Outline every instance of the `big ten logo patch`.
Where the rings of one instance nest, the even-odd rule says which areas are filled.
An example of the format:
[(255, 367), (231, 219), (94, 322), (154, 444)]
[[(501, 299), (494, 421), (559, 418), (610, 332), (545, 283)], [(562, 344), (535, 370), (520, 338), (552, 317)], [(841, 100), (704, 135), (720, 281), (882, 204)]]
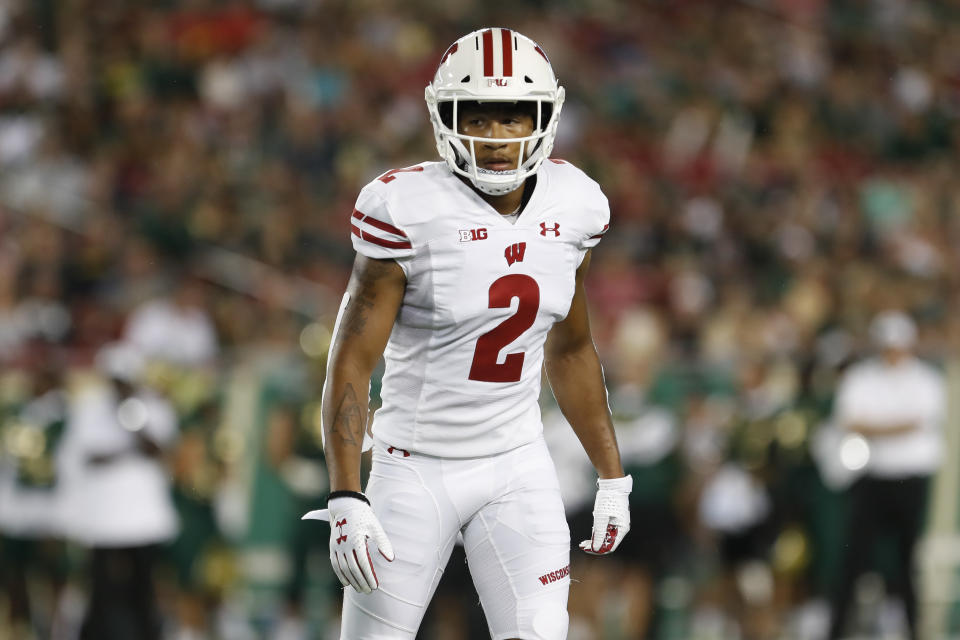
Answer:
[(460, 242), (467, 242), (471, 241), (484, 240), (488, 238), (488, 232), (486, 228), (459, 230), (459, 238)]

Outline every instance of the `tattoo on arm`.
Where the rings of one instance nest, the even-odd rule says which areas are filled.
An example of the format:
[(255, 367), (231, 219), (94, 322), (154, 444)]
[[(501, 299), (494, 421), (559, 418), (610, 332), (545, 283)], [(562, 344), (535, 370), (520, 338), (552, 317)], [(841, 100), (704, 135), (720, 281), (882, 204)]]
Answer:
[(345, 310), (341, 329), (349, 335), (357, 335), (362, 333), (366, 326), (369, 312), (374, 306), (376, 298), (377, 280), (389, 274), (389, 265), (377, 260), (367, 260), (363, 268), (354, 272), (357, 284)]
[(344, 444), (359, 446), (362, 440), (365, 427), (364, 410), (351, 383), (347, 383), (343, 396), (335, 414), (331, 433), (336, 433)]
[(366, 326), (369, 311), (374, 305), (375, 294), (373, 292), (361, 290), (357, 296), (351, 296), (346, 309), (342, 326), (342, 330), (348, 335), (357, 335), (362, 334)]

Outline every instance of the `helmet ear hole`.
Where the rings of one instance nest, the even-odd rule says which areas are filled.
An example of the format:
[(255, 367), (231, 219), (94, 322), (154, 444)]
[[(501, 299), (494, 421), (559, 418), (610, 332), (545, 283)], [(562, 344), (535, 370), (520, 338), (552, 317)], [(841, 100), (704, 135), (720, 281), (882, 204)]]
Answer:
[(469, 163), (467, 158), (463, 156), (452, 142), (448, 142), (449, 147), (452, 152), (454, 161), (457, 166), (464, 170), (468, 168)]
[(553, 105), (550, 103), (542, 102), (541, 105), (542, 114), (541, 115), (541, 130), (547, 129), (546, 128), (551, 119), (553, 111)]
[(446, 128), (453, 129), (453, 106), (452, 102), (442, 102), (438, 104), (438, 110), (441, 121)]

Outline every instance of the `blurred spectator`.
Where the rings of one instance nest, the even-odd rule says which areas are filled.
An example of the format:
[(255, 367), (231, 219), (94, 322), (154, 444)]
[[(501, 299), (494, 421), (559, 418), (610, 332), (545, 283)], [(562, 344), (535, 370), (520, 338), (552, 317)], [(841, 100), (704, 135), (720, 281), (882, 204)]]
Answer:
[[(66, 550), (64, 544), (64, 495), (67, 490), (63, 476), (62, 442), (65, 430), (68, 400), (64, 386), (62, 362), (53, 352), (47, 352), (47, 359), (33, 375), (24, 404), (20, 407), (6, 406), (0, 413), (0, 439), (9, 444), (0, 455), (0, 547), (5, 563), (0, 573), (9, 611), (5, 626), (13, 630), (14, 637), (48, 637), (63, 630), (57, 619), (58, 600), (66, 580)], [(39, 592), (32, 584), (45, 586), (46, 592)]]
[(625, 558), (617, 579), (605, 581), (606, 586), (617, 585), (615, 590), (623, 601), (623, 612), (618, 626), (620, 636), (634, 638), (658, 637), (659, 628), (657, 593), (669, 575), (678, 571), (681, 556), (687, 544), (677, 508), (684, 469), (679, 452), (679, 428), (672, 414), (661, 408), (637, 405), (629, 390), (620, 389), (612, 397), (612, 405), (617, 411), (616, 425), (625, 469), (634, 479), (634, 487), (631, 493), (631, 517), (643, 524), (632, 540), (625, 540), (620, 550)]
[(0, 55), (0, 95), (32, 101), (49, 100), (57, 98), (62, 87), (63, 79), (60, 61), (54, 56), (44, 51), (35, 34), (21, 31)]
[(98, 351), (95, 365), (106, 383), (81, 391), (70, 410), (68, 439), (73, 465), (68, 502), (69, 531), (73, 538), (92, 548), (90, 600), (80, 637), (84, 640), (160, 639), (161, 625), (154, 589), (153, 570), (158, 544), (171, 540), (179, 527), (170, 494), (170, 480), (162, 462), (163, 453), (177, 437), (177, 420), (168, 402), (140, 385), (145, 360), (132, 345), (112, 342)]
[(722, 633), (742, 633), (745, 637), (758, 639), (775, 637), (777, 626), (771, 611), (774, 595), (773, 575), (769, 561), (769, 551), (772, 544), (771, 517), (771, 501), (763, 482), (739, 463), (731, 461), (716, 471), (708, 481), (701, 494), (698, 511), (701, 524), (717, 542), (721, 565), (716, 600), (720, 610), (732, 615), (735, 631), (723, 630)]
[(31, 328), (18, 305), (19, 297), (17, 278), (17, 262), (0, 254), (0, 362), (10, 362), (16, 359), (27, 345), (31, 332)]
[(884, 534), (892, 534), (895, 540), (895, 572), (888, 584), (889, 591), (902, 599), (910, 638), (918, 638), (917, 598), (913, 568), (914, 548), (923, 523), (929, 479), (940, 465), (942, 456), (942, 430), (945, 413), (946, 392), (943, 378), (938, 371), (913, 356), (917, 330), (912, 320), (902, 312), (888, 311), (877, 316), (870, 325), (870, 335), (880, 356), (852, 366), (839, 381), (834, 420), (843, 433), (849, 435), (840, 444), (841, 461), (850, 469), (862, 469), (863, 474), (851, 487), (851, 512), (847, 526), (843, 573), (833, 601), (833, 617), (830, 634), (831, 640), (842, 637), (853, 601), (855, 580), (870, 567), (876, 543)]
[(175, 286), (173, 296), (146, 301), (134, 310), (127, 322), (124, 333), (124, 339), (147, 359), (180, 367), (199, 367), (212, 365), (218, 349), (215, 328), (205, 309), (204, 299), (204, 284), (197, 277), (187, 274)]

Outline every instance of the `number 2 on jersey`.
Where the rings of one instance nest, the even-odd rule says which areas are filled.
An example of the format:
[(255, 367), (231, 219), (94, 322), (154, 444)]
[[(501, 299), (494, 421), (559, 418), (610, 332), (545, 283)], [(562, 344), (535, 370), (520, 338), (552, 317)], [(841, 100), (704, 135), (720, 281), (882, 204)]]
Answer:
[(509, 308), (514, 297), (520, 299), (516, 312), (477, 340), (473, 359), (468, 379), (473, 380), (491, 382), (516, 382), (520, 380), (525, 352), (509, 353), (501, 364), (497, 362), (500, 351), (512, 342), (533, 325), (536, 318), (540, 302), (540, 294), (538, 284), (532, 277), (522, 274), (511, 274), (502, 277), (493, 282), (489, 290), (489, 308)]
[(396, 179), (395, 174), (407, 172), (421, 172), (425, 169), (421, 166), (412, 166), (410, 167), (394, 169), (388, 171), (378, 178), (383, 183), (387, 184)]

